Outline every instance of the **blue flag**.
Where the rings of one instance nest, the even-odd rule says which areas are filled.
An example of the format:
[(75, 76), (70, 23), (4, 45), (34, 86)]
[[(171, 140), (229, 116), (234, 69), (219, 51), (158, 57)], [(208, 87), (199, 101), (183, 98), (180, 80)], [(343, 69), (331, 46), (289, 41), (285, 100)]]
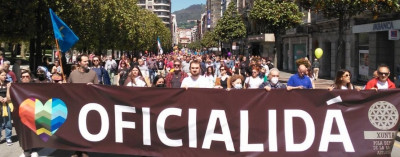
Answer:
[(70, 49), (79, 39), (69, 27), (53, 12), (51, 8), (49, 10), (52, 22), (53, 28), (54, 33), (55, 37), (58, 41), (61, 51), (64, 53)]

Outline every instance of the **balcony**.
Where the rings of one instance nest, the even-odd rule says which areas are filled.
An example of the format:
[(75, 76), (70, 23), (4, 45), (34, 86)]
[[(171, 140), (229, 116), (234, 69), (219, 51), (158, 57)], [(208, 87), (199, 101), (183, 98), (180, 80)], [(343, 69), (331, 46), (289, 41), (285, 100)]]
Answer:
[(168, 3), (158, 3), (156, 2), (152, 4), (155, 6), (165, 6), (169, 7), (171, 5)]
[(160, 9), (154, 8), (154, 10), (153, 8), (154, 12), (168, 12), (169, 14), (170, 10)]
[(170, 18), (170, 16), (168, 15), (156, 15), (160, 18)]

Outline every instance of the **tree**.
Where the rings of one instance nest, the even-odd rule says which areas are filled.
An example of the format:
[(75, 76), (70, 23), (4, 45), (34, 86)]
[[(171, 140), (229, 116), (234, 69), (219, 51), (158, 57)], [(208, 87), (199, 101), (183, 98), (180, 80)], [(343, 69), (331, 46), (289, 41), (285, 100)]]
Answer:
[[(280, 35), (284, 33), (285, 30), (295, 27), (301, 24), (302, 22), (303, 13), (299, 11), (299, 7), (295, 3), (291, 1), (279, 0), (255, 0), (254, 5), (250, 12), (250, 18), (259, 25), (260, 33), (266, 33), (270, 32), (274, 33), (275, 39), (275, 46), (277, 51), (281, 54), (280, 45)], [(277, 56), (275, 51), (274, 54), (274, 64), (277, 65)]]
[(207, 31), (203, 36), (203, 37), (200, 42), (202, 47), (204, 47), (208, 49), (209, 48), (213, 47), (218, 46), (218, 38), (217, 40), (215, 33), (214, 35), (214, 31)]
[(189, 43), (187, 47), (192, 50), (196, 51), (201, 49), (202, 45), (201, 47), (201, 42), (200, 41), (197, 41)]
[(375, 20), (380, 14), (395, 11), (399, 9), (399, 0), (356, 0), (358, 1), (350, 0), (300, 0), (300, 5), (306, 9), (309, 9), (313, 11), (323, 13), (325, 17), (330, 18), (337, 18), (339, 26), (339, 32), (337, 54), (335, 59), (336, 61), (336, 70), (338, 70), (345, 67), (344, 58), (345, 45), (345, 41), (343, 37), (344, 35), (344, 28), (352, 17), (359, 14), (363, 13), (370, 10)]
[(232, 46), (233, 40), (238, 39), (245, 37), (246, 33), (246, 29), (243, 21), (240, 15), (237, 11), (236, 5), (234, 1), (231, 1), (229, 4), (228, 9), (224, 12), (223, 17), (219, 20), (218, 21), (216, 26), (214, 30), (214, 34), (217, 39), (222, 42), (229, 43), (231, 48)]
[(0, 28), (0, 41), (4, 42), (13, 42), (30, 41), (30, 67), (33, 71), (37, 66), (42, 64), (43, 49), (48, 48), (52, 48), (55, 42), (48, 8), (52, 8), (57, 15), (71, 28), (80, 39), (74, 47), (79, 50), (86, 52), (90, 50), (99, 54), (108, 49), (134, 51), (157, 50), (156, 46), (157, 36), (160, 37), (164, 51), (170, 51), (172, 43), (170, 31), (155, 14), (146, 10), (142, 9), (137, 6), (137, 0), (55, 0), (51, 1), (39, 0), (23, 0), (19, 1), (4, 1), (4, 3), (0, 3), (0, 18), (4, 23)]

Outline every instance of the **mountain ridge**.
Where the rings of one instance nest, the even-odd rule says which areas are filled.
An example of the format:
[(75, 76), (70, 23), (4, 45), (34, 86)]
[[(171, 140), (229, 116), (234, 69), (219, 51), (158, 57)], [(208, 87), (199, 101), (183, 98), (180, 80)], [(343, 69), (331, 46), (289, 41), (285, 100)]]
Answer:
[(183, 9), (172, 12), (176, 15), (176, 18), (177, 24), (179, 28), (187, 28), (185, 29), (191, 28), (197, 24), (193, 21), (194, 22), (188, 22), (188, 20), (200, 20), (201, 18), (201, 14), (205, 12), (205, 4), (195, 4)]

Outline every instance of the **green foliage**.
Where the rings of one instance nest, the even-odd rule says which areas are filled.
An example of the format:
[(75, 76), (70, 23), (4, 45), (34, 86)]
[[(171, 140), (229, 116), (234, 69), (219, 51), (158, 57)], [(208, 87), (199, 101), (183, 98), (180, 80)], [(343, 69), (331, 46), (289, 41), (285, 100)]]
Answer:
[(36, 25), (32, 25), (32, 21), (36, 20), (34, 11), (37, 7), (38, 2), (34, 1), (26, 0), (19, 1), (1, 1), (0, 6), (0, 20), (2, 23), (0, 26), (0, 40), (5, 41), (29, 40), (29, 36), (32, 36)]
[(0, 7), (5, 8), (0, 10), (0, 18), (5, 24), (0, 25), (0, 40), (5, 41), (17, 41), (33, 39), (43, 45), (55, 45), (54, 36), (48, 9), (52, 8), (55, 12), (75, 33), (80, 38), (75, 47), (80, 50), (91, 50), (98, 53), (103, 52), (108, 49), (143, 51), (147, 50), (152, 51), (156, 51), (157, 36), (159, 36), (164, 50), (170, 50), (172, 45), (171, 32), (156, 15), (137, 6), (137, 0), (56, 0), (52, 1), (34, 0), (22, 0), (20, 1), (5, 1), (0, 3)]
[(199, 50), (203, 47), (202, 46), (200, 41), (197, 41), (189, 43), (187, 47), (192, 50)]
[(200, 42), (202, 47), (208, 48), (217, 46), (218, 45), (218, 41), (216, 36), (213, 31), (207, 31), (203, 36), (203, 37)]
[(254, 5), (250, 12), (250, 18), (256, 22), (262, 33), (271, 32), (278, 34), (286, 30), (297, 26), (302, 23), (302, 17), (305, 15), (301, 12), (300, 12), (298, 7), (295, 3), (290, 1), (266, 0), (255, 0)]
[(307, 9), (310, 9), (317, 12), (322, 12), (326, 17), (331, 18), (339, 18), (342, 16), (349, 18), (353, 16), (361, 13), (368, 10), (372, 12), (375, 18), (380, 14), (399, 10), (399, 0), (299, 0), (301, 6)]
[(237, 39), (245, 37), (246, 33), (246, 29), (243, 21), (240, 15), (237, 11), (235, 2), (232, 1), (229, 5), (227, 10), (224, 12), (223, 17), (219, 20), (218, 21), (216, 26), (214, 30), (215, 35), (217, 39), (223, 42), (227, 42), (231, 43), (234, 39)]

